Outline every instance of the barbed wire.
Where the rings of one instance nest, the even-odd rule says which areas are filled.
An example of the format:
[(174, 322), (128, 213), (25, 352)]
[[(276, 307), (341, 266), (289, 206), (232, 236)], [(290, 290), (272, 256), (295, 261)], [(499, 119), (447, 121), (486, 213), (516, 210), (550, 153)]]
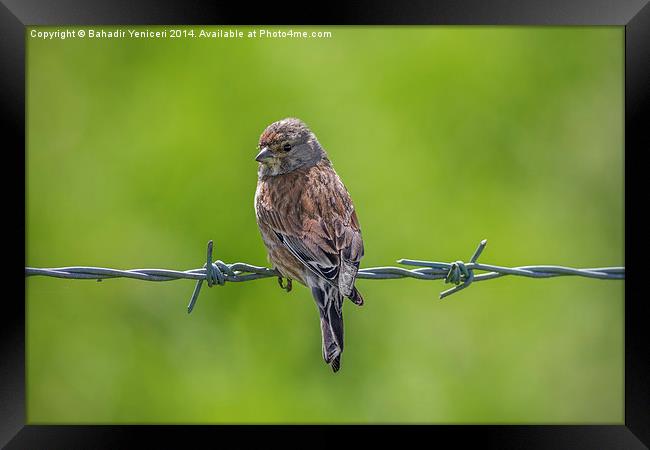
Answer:
[[(478, 263), (477, 260), (487, 244), (487, 240), (482, 240), (467, 264), (462, 261), (450, 263), (403, 259), (397, 260), (399, 264), (419, 267), (415, 269), (407, 269), (400, 267), (379, 267), (359, 269), (357, 279), (389, 279), (412, 278), (423, 280), (439, 280), (444, 279), (446, 283), (451, 283), (455, 286), (440, 293), (440, 299), (466, 288), (474, 282), (483, 281), (510, 275), (534, 278), (548, 278), (562, 276), (575, 276), (611, 280), (620, 280), (625, 278), (625, 267), (575, 268), (553, 265), (539, 265), (512, 267), (507, 267)], [(213, 242), (209, 241), (207, 247), (206, 263), (202, 268), (182, 271), (163, 269), (139, 269), (123, 270), (95, 267), (78, 266), (54, 268), (40, 268), (26, 267), (25, 276), (43, 276), (73, 279), (90, 279), (100, 281), (113, 278), (129, 278), (147, 281), (169, 281), (183, 279), (197, 280), (187, 309), (190, 314), (196, 304), (203, 282), (207, 282), (209, 287), (216, 285), (223, 285), (227, 282), (242, 282), (265, 278), (277, 277), (281, 287), (290, 290), (290, 284), (285, 288), (282, 284), (282, 278), (277, 270), (240, 262), (232, 264), (212, 260)], [(474, 274), (475, 270), (486, 273)]]

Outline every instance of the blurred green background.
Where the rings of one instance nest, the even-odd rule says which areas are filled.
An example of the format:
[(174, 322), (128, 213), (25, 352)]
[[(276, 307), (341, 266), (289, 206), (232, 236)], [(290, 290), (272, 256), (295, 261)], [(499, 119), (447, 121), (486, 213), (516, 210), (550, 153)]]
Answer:
[[(27, 37), (27, 266), (91, 265), (119, 268), (195, 269), (204, 263), (206, 241), (215, 239), (215, 258), (264, 265), (267, 260), (253, 214), (257, 139), (267, 124), (290, 115), (304, 119), (318, 136), (355, 201), (366, 245), (365, 267), (391, 265), (399, 258), (451, 261), (469, 258), (481, 238), (490, 240), (481, 262), (504, 265), (555, 264), (583, 267), (623, 265), (623, 27), (326, 27), (301, 29), (333, 32), (330, 39), (89, 39), (43, 40)], [(345, 303), (346, 348), (340, 373), (334, 375), (321, 359), (318, 315), (309, 291), (300, 285), (287, 295), (273, 278), (204, 289), (193, 314), (184, 312), (194, 282), (151, 283), (125, 279), (101, 282), (33, 277), (27, 279), (27, 402), (29, 423), (309, 423), (313, 422), (558, 423), (623, 423), (623, 282), (575, 278), (537, 280), (506, 278), (480, 283), (443, 301), (436, 300), (445, 283), (413, 280), (357, 281), (367, 303), (361, 308)]]

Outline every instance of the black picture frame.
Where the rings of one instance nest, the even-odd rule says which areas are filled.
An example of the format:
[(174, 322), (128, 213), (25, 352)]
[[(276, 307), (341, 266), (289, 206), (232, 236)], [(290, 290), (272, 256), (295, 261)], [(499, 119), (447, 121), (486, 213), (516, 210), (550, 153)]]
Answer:
[[(16, 225), (12, 233), (5, 233), (5, 242), (16, 244), (6, 274), (0, 333), (0, 444), (12, 449), (39, 448), (123, 448), (136, 439), (146, 439), (149, 447), (161, 442), (168, 445), (176, 439), (196, 446), (203, 441), (212, 446), (222, 444), (226, 432), (237, 434), (237, 446), (249, 443), (255, 438), (250, 429), (269, 435), (300, 431), (312, 432), (323, 444), (344, 429), (382, 436), (388, 431), (402, 435), (416, 433), (431, 445), (446, 438), (461, 443), (471, 441), (503, 448), (582, 448), (623, 449), (646, 448), (650, 441), (650, 398), (646, 322), (650, 311), (642, 290), (638, 288), (637, 268), (628, 262), (640, 251), (636, 238), (644, 224), (641, 214), (644, 204), (633, 201), (635, 196), (645, 197), (639, 188), (630, 188), (631, 173), (641, 167), (640, 158), (650, 147), (648, 112), (650, 103), (650, 7), (647, 0), (564, 0), (434, 1), (391, 2), (385, 1), (330, 2), (308, 8), (304, 3), (290, 2), (221, 3), (204, 1), (122, 0), (110, 2), (74, 0), (0, 0), (0, 87), (2, 123), (7, 124), (2, 155), (5, 162), (3, 181), (8, 184), (3, 191), (5, 222)], [(18, 262), (25, 257), (25, 195), (19, 196), (21, 180), (24, 195), (25, 140), (25, 28), (34, 25), (157, 24), (238, 24), (267, 24), (344, 25), (616, 25), (625, 27), (625, 231), (626, 235), (625, 264), (627, 272), (625, 286), (625, 419), (622, 425), (529, 425), (452, 426), (338, 427), (325, 433), (313, 426), (290, 427), (238, 426), (42, 426), (26, 425), (25, 378), (25, 304), (18, 300), (25, 289)]]

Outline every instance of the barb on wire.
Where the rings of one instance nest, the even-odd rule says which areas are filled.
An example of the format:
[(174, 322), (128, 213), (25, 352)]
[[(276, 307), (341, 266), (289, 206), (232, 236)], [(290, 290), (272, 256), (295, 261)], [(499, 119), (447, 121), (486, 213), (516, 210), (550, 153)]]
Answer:
[[(578, 276), (597, 279), (620, 280), (625, 278), (625, 267), (575, 268), (552, 265), (521, 266), (511, 268), (479, 263), (477, 261), (488, 241), (483, 239), (467, 264), (462, 261), (450, 263), (402, 259), (396, 261), (402, 265), (418, 267), (414, 269), (407, 269), (400, 267), (379, 267), (359, 269), (357, 279), (387, 279), (410, 278), (425, 280), (443, 280), (456, 286), (440, 293), (440, 299), (466, 288), (474, 282), (487, 280), (509, 275), (536, 278), (547, 278), (561, 276)], [(210, 288), (216, 284), (221, 286), (228, 282), (241, 282), (273, 277), (281, 277), (280, 273), (273, 269), (242, 263), (227, 264), (219, 260), (212, 262), (213, 242), (209, 241), (207, 247), (206, 262), (202, 268), (183, 271), (160, 269), (143, 269), (121, 270), (105, 268), (79, 266), (55, 268), (38, 268), (26, 267), (26, 276), (44, 276), (75, 279), (91, 279), (99, 281), (109, 278), (130, 278), (148, 281), (168, 281), (182, 279), (197, 280), (187, 308), (189, 314), (193, 311), (204, 280)], [(476, 275), (473, 271), (485, 272)]]

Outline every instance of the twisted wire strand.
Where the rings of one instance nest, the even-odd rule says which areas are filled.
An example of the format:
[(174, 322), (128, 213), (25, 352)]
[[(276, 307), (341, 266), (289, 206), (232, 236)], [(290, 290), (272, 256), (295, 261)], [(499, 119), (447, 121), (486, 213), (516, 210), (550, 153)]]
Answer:
[[(477, 260), (488, 242), (483, 239), (467, 264), (462, 261), (450, 263), (403, 259), (396, 261), (400, 264), (417, 267), (413, 269), (389, 266), (359, 269), (357, 279), (392, 279), (411, 278), (423, 280), (443, 280), (456, 286), (440, 293), (440, 299), (444, 298), (469, 286), (474, 282), (483, 281), (506, 276), (517, 276), (533, 278), (548, 278), (562, 276), (577, 276), (589, 278), (609, 280), (625, 280), (625, 267), (574, 268), (554, 265), (533, 265), (514, 267), (507, 267), (478, 263)], [(212, 262), (213, 242), (209, 240), (206, 257), (206, 264), (201, 268), (183, 271), (164, 269), (140, 269), (122, 270), (107, 268), (79, 266), (52, 268), (41, 268), (25, 267), (25, 276), (44, 276), (71, 279), (90, 279), (100, 281), (113, 278), (129, 278), (147, 281), (169, 281), (183, 279), (195, 280), (197, 282), (188, 306), (188, 314), (194, 307), (204, 281), (211, 287), (215, 285), (223, 285), (227, 282), (242, 282), (271, 277), (280, 277), (280, 273), (273, 269), (239, 262), (231, 264), (226, 264), (219, 260)], [(486, 272), (475, 275), (474, 271)]]

